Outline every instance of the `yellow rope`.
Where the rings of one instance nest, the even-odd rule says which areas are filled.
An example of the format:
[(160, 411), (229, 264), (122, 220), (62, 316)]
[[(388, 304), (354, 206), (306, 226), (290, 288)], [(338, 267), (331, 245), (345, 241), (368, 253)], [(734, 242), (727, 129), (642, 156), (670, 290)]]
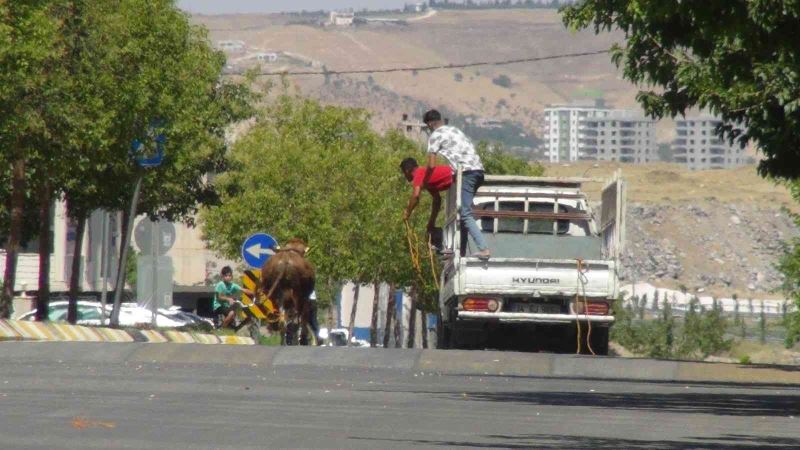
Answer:
[[(407, 218), (404, 222), (411, 260), (417, 276), (423, 285), (425, 282), (420, 258), (419, 245), (420, 241), (418, 235), (415, 233)], [(430, 259), (434, 285), (439, 289), (439, 283), (435, 265), (434, 255), (430, 245), (431, 241), (429, 235), (428, 246), (428, 256)]]
[[(585, 286), (586, 282), (584, 278), (588, 268), (584, 268), (584, 263), (582, 259), (577, 259), (577, 281), (575, 302), (576, 302), (577, 347), (576, 354), (581, 354), (582, 341), (581, 334), (582, 334), (579, 315), (577, 312), (577, 305), (580, 301), (582, 296), (584, 308), (583, 314), (588, 317), (588, 300), (585, 295), (586, 290)], [(586, 339), (587, 347), (589, 351), (592, 355), (595, 355), (590, 343), (591, 333), (591, 321), (587, 319), (587, 327), (588, 327)], [(583, 293), (579, 292), (582, 288)]]

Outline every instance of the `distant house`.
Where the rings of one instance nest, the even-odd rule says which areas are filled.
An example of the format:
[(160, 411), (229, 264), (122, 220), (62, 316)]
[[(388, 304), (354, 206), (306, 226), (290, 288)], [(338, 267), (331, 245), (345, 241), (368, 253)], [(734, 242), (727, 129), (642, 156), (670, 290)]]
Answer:
[(337, 26), (352, 26), (355, 18), (354, 12), (343, 12), (331, 11), (329, 17), (328, 25)]
[(238, 40), (222, 40), (217, 42), (217, 47), (222, 51), (234, 53), (239, 52), (243, 52), (245, 49), (245, 45), (244, 41)]
[(274, 52), (265, 52), (261, 53), (257, 53), (254, 58), (259, 61), (263, 61), (267, 62), (272, 63), (276, 62), (278, 58), (278, 54)]

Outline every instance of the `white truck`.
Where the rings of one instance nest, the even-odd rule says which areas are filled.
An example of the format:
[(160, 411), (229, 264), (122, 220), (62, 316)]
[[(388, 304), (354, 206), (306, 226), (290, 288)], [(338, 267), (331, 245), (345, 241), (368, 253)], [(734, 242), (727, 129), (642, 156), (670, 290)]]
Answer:
[(614, 320), (610, 306), (618, 294), (619, 257), (624, 240), (624, 185), (618, 171), (602, 190), (600, 213), (598, 218), (581, 189), (583, 183), (599, 181), (585, 178), (545, 178), (510, 176), (486, 176), (474, 199), (473, 212), (492, 252), (491, 258), (485, 261), (469, 255), (478, 249), (467, 247), (459, 216), (461, 175), (457, 174), (456, 181), (447, 193), (442, 245), (450, 256), (442, 259), (439, 302), (441, 313), (438, 341), (439, 348), (511, 348), (535, 351), (542, 349), (603, 355), (608, 353), (609, 329)]

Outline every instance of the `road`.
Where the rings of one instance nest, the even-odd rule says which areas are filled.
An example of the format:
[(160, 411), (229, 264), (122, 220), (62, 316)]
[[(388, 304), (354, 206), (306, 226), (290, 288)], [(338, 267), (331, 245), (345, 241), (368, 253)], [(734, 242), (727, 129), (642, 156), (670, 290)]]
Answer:
[[(172, 449), (349, 448), (429, 448), (682, 449), (749, 449), (800, 448), (800, 387), (583, 380), (550, 378), (436, 374), (404, 370), (310, 367), (266, 367), (254, 365), (206, 363), (200, 364), (100, 363), (113, 344), (84, 344), (75, 350), (92, 355), (75, 359), (68, 351), (61, 360), (44, 356), (42, 344), (0, 344), (0, 447), (12, 449), (120, 449), (167, 448)], [(8, 345), (22, 345), (31, 358), (20, 358), (20, 351), (8, 352)]]

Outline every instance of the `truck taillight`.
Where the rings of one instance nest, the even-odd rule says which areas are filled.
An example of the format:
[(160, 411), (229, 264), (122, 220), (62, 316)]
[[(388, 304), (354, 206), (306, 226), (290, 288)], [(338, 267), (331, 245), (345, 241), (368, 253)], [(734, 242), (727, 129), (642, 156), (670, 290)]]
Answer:
[(609, 315), (609, 303), (604, 301), (590, 301), (586, 302), (580, 301), (575, 302), (575, 310), (577, 314), (584, 314), (585, 310), (587, 315)]
[(498, 300), (489, 298), (467, 298), (462, 301), (462, 308), (467, 311), (474, 311), (495, 312), (500, 309), (500, 304)]

